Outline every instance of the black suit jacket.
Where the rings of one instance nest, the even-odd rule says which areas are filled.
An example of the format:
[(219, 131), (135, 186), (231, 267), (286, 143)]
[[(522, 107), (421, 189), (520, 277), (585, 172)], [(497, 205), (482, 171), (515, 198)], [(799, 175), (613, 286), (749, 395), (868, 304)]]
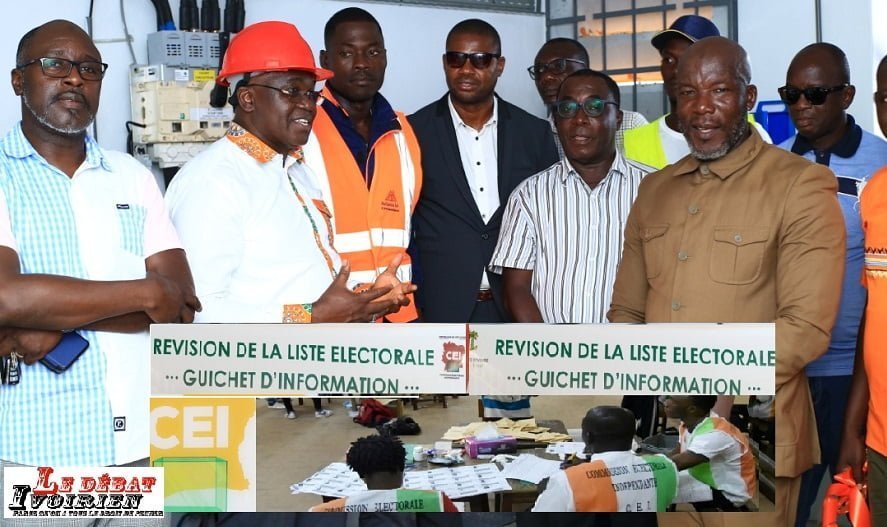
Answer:
[[(484, 222), (473, 198), (462, 166), (456, 135), (447, 100), (448, 94), (408, 117), (421, 147), (423, 177), (422, 191), (412, 218), (413, 238), (412, 253), (416, 255), (415, 273), (420, 288), (417, 294), (424, 321), (459, 323), (468, 321), (474, 308), (483, 271), (489, 263), (498, 238), (503, 210), (512, 191), (521, 181), (559, 161), (549, 123), (503, 100), (498, 98), (497, 134), (498, 186), (500, 206), (488, 223)], [(500, 276), (490, 273), (490, 284), (501, 318), (505, 320)]]

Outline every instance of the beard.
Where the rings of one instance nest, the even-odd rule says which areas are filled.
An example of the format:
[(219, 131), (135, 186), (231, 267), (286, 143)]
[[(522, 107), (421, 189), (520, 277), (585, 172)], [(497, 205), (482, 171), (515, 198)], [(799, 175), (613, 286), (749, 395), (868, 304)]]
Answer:
[(59, 134), (63, 135), (72, 136), (81, 134), (86, 131), (93, 122), (95, 118), (95, 114), (90, 110), (86, 110), (89, 114), (89, 118), (84, 124), (77, 126), (63, 126), (53, 123), (49, 117), (49, 110), (47, 109), (41, 114), (36, 111), (32, 105), (27, 90), (25, 90), (21, 97), (24, 105), (27, 109), (38, 122), (45, 127)]
[(687, 142), (690, 149), (690, 154), (696, 159), (702, 161), (712, 161), (722, 158), (740, 142), (746, 134), (749, 128), (749, 123), (744, 115), (736, 124), (725, 142), (720, 146), (714, 150), (704, 151), (696, 149), (688, 138)]

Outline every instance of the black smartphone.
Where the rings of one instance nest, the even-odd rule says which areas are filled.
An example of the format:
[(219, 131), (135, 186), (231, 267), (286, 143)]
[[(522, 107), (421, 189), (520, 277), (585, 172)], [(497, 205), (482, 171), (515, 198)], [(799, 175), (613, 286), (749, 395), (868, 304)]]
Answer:
[(89, 342), (77, 332), (69, 332), (64, 334), (62, 338), (54, 349), (45, 355), (40, 361), (42, 364), (55, 373), (59, 374), (67, 370), (83, 353), (89, 347)]

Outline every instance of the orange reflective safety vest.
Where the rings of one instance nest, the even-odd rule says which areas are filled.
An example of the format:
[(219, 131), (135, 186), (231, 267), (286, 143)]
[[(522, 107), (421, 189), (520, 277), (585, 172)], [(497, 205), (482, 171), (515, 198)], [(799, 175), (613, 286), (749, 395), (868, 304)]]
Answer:
[[(330, 117), (322, 106), (318, 106), (310, 138), (304, 148), (305, 161), (317, 176), (317, 180), (332, 215), (335, 248), (342, 258), (351, 263), (351, 279), (363, 283), (371, 284), (397, 254), (404, 254), (396, 273), (401, 282), (411, 282), (411, 262), (406, 250), (410, 240), (410, 219), (421, 189), (422, 179), (420, 150), (414, 133), (403, 113), (395, 112), (401, 128), (386, 132), (371, 146), (367, 158), (374, 157), (373, 177), (369, 189), (353, 155)], [(393, 322), (407, 322), (417, 318), (414, 299), (410, 298), (412, 304), (385, 318)], [(339, 105), (326, 86), (322, 92), (327, 101)]]

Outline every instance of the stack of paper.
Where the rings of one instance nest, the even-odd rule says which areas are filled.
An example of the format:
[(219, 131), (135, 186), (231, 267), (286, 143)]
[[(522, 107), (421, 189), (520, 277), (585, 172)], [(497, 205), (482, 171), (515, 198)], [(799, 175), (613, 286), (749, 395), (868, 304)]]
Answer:
[(562, 441), (568, 441), (572, 438), (566, 434), (551, 432), (549, 428), (538, 426), (534, 418), (515, 421), (505, 418), (493, 423), (485, 422), (474, 422), (464, 426), (453, 426), (444, 434), (443, 439), (454, 441), (459, 441), (475, 435), (478, 430), (491, 424), (495, 424), (500, 434), (504, 436), (511, 436), (519, 440), (527, 440), (542, 443), (550, 443)]

